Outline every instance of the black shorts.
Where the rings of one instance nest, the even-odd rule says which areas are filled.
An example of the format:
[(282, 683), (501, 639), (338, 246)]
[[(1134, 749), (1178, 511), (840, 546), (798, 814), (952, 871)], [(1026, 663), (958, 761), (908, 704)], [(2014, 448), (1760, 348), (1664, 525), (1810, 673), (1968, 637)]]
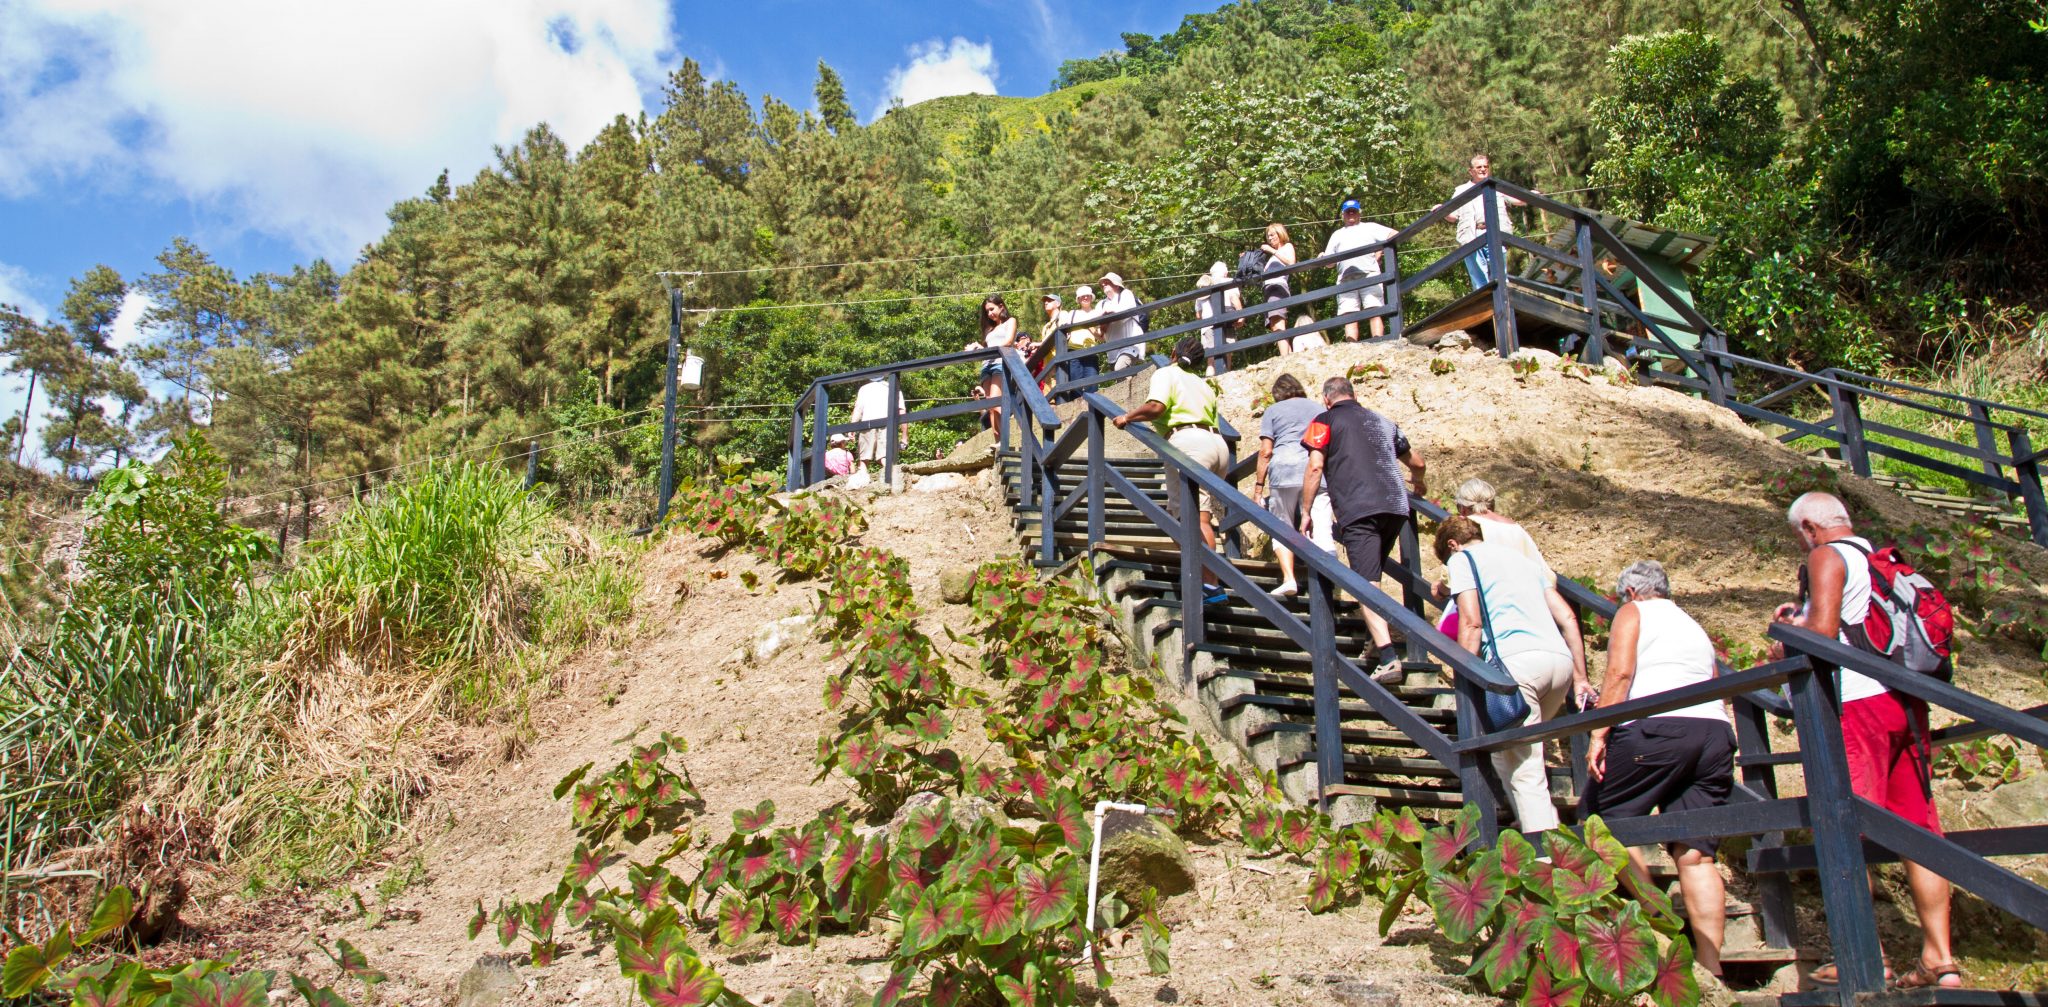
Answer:
[(1335, 538), (1345, 549), (1348, 566), (1370, 583), (1375, 583), (1381, 578), (1386, 561), (1408, 520), (1408, 514), (1381, 513), (1357, 517), (1337, 527)]
[[(1656, 811), (1679, 812), (1725, 805), (1733, 787), (1735, 740), (1731, 727), (1724, 721), (1695, 717), (1651, 717), (1615, 727), (1609, 735), (1604, 778), (1590, 781), (1580, 804), (1581, 816), (1597, 814), (1606, 819), (1637, 817)], [(1717, 839), (1689, 839), (1673, 842), (1672, 847), (1689, 846), (1712, 858), (1718, 847)]]

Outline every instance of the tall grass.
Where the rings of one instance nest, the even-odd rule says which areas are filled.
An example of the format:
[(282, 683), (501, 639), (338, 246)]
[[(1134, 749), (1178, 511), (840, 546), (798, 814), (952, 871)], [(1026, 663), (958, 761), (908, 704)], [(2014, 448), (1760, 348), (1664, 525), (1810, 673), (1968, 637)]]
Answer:
[(556, 660), (628, 615), (637, 584), (625, 552), (567, 531), (514, 477), (494, 468), (462, 465), (432, 468), (413, 481), (385, 490), (345, 515), (309, 556), (241, 611), (226, 632), (237, 655), (237, 672), (207, 712), (176, 779), (180, 802), (214, 809), (217, 842), (263, 866), (256, 880), (316, 878), (345, 870), (397, 832), (446, 767), (483, 749), (474, 725), (515, 717), (533, 690), (545, 685)]
[(91, 518), (79, 559), (85, 572), (51, 624), (15, 640), (0, 666), (0, 846), (6, 872), (38, 862), (59, 849), (94, 841), (100, 824), (118, 807), (133, 777), (173, 748), (179, 731), (215, 693), (221, 667), (212, 629), (242, 598), (252, 563), (265, 554), (265, 537), (230, 524), (218, 511), (224, 480), (218, 456), (197, 436), (177, 442), (157, 466), (131, 465), (106, 474), (85, 507)]

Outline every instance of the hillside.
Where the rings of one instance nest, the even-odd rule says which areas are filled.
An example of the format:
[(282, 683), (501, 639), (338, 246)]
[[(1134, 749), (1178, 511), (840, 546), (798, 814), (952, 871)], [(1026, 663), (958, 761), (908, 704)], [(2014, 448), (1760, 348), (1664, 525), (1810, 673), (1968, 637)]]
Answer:
[[(757, 662), (736, 657), (765, 624), (813, 609), (817, 596), (810, 583), (780, 584), (760, 562), (678, 531), (644, 557), (638, 610), (645, 635), (570, 664), (565, 693), (533, 710), (534, 739), (502, 761), (481, 760), (416, 820), (416, 840), (386, 857), (393, 867), (326, 893), (247, 900), (223, 877), (184, 937), (194, 951), (246, 950), (262, 966), (304, 968), (317, 961), (308, 940), (350, 939), (392, 977), (391, 998), (409, 1003), (447, 1003), (482, 956), (518, 1003), (616, 1003), (631, 996), (607, 949), (593, 952), (579, 935), (546, 970), (500, 954), (488, 935), (470, 943), (461, 933), (475, 903), (545, 892), (575, 839), (565, 805), (549, 793), (564, 773), (587, 761), (605, 765), (666, 730), (689, 741), (685, 763), (704, 800), (691, 821), (699, 846), (722, 839), (733, 814), (771, 796), (785, 820), (799, 820), (854, 798), (843, 776), (813, 781), (814, 739), (833, 727), (818, 695), (836, 662), (831, 648), (799, 628), (788, 646)], [(1386, 377), (1360, 379), (1362, 399), (1396, 418), (1429, 460), (1434, 496), (1477, 474), (1502, 488), (1502, 510), (1524, 522), (1560, 570), (1604, 582), (1631, 559), (1655, 556), (1670, 567), (1679, 602), (1728, 640), (1754, 639), (1772, 606), (1788, 594), (1796, 558), (1766, 480), (1801, 459), (1713, 406), (1669, 391), (1580, 381), (1550, 369), (1518, 381), (1506, 364), (1473, 351), (1435, 356), (1401, 347), (1337, 346), (1257, 365), (1221, 378), (1227, 417), (1241, 430), (1256, 430), (1255, 399), (1283, 369), (1309, 382), (1369, 362), (1386, 366)], [(1376, 904), (1311, 917), (1300, 902), (1309, 867), (1295, 858), (1256, 855), (1231, 837), (1192, 842), (1198, 887), (1161, 908), (1174, 933), (1172, 974), (1148, 977), (1140, 955), (1114, 961), (1115, 1002), (1327, 1003), (1329, 983), (1361, 979), (1399, 990), (1404, 1004), (1479, 1004), (1469, 981), (1451, 978), (1468, 950), (1447, 945), (1418, 904), (1384, 943), (1376, 935)], [(860, 541), (904, 557), (929, 636), (968, 630), (966, 609), (940, 602), (942, 573), (1012, 552), (1015, 534), (985, 474), (947, 489), (862, 497), (871, 525)], [(747, 945), (708, 957), (731, 987), (756, 1002), (866, 1003), (887, 957), (888, 934), (827, 935), (810, 946)], [(2004, 640), (1970, 640), (1958, 683), (2021, 707), (2046, 699), (2035, 656)], [(1872, 485), (1851, 481), (1853, 506), (1899, 526), (1933, 516)], [(1941, 782), (1944, 809), (1985, 798)], [(2024, 561), (2037, 577), (2048, 571), (2035, 550)], [(1980, 938), (1964, 940), (1965, 954), (1987, 955)], [(941, 644), (971, 666), (966, 646)], [(1451, 360), (1449, 373), (1432, 373), (1432, 360)], [(658, 832), (639, 854), (667, 843)]]
[(917, 119), (926, 129), (943, 139), (947, 160), (955, 162), (968, 151), (975, 132), (983, 118), (993, 119), (1000, 131), (997, 142), (1008, 142), (1035, 133), (1049, 133), (1057, 116), (1073, 113), (1100, 97), (1128, 90), (1139, 82), (1137, 78), (1118, 77), (1051, 91), (1038, 96), (1007, 96), (972, 94), (938, 97), (907, 108), (890, 111), (884, 118), (908, 117)]

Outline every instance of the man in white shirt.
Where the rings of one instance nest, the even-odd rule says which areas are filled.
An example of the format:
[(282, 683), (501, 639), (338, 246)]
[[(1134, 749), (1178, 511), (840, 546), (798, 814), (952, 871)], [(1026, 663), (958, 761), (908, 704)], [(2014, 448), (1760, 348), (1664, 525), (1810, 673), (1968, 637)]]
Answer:
[[(1394, 230), (1376, 222), (1363, 222), (1360, 201), (1347, 198), (1341, 205), (1340, 212), (1343, 224), (1331, 234), (1322, 253), (1323, 257), (1364, 248), (1389, 240), (1397, 234)], [(1337, 295), (1337, 314), (1342, 315), (1384, 305), (1383, 284), (1342, 292)], [(1384, 257), (1379, 251), (1342, 260), (1338, 266), (1338, 283), (1383, 272)], [(1370, 330), (1374, 340), (1384, 336), (1384, 322), (1380, 316), (1370, 319)], [(1359, 325), (1354, 321), (1344, 325), (1345, 338), (1350, 341), (1359, 340)]]
[[(882, 377), (875, 377), (863, 384), (856, 393), (849, 421), (853, 423), (888, 419), (888, 381)], [(858, 459), (864, 465), (869, 461), (884, 462), (887, 431), (885, 427), (860, 431), (857, 436)], [(904, 399), (899, 391), (895, 408), (899, 416), (906, 411)], [(898, 447), (907, 446), (907, 429), (899, 428), (902, 439)]]
[[(1099, 281), (1103, 289), (1102, 314), (1113, 314), (1137, 309), (1138, 303), (1134, 294), (1125, 286), (1121, 275), (1112, 271), (1104, 274)], [(1144, 331), (1134, 316), (1109, 323), (1104, 334), (1104, 344), (1110, 344), (1142, 335)], [(1146, 355), (1146, 343), (1139, 342), (1113, 350), (1112, 370), (1120, 370), (1142, 361)]]
[[(1943, 829), (1931, 796), (1927, 746), (1929, 709), (1925, 701), (1896, 693), (1870, 677), (1845, 668), (1839, 671), (1838, 696), (1843, 747), (1853, 793), (1938, 836)], [(1847, 509), (1840, 499), (1824, 492), (1809, 492), (1796, 499), (1787, 511), (1788, 522), (1808, 553), (1800, 575), (1800, 601), (1781, 605), (1773, 618), (1865, 650), (1869, 646), (1863, 625), (1872, 604), (1871, 542), (1856, 535)], [(1950, 885), (1941, 875), (1902, 857), (1909, 891), (1924, 935), (1916, 969), (1897, 980), (1901, 987), (1959, 987), (1963, 982), (1950, 950)], [(1812, 971), (1815, 982), (1835, 984), (1838, 971), (1830, 963)], [(1768, 657), (1777, 661), (1785, 656), (1782, 643), (1773, 643)]]
[[(1486, 228), (1485, 199), (1479, 197), (1455, 209), (1450, 216), (1456, 227), (1457, 242), (1461, 246), (1479, 236)], [(1481, 247), (1464, 261), (1473, 288), (1477, 289), (1489, 281), (1492, 265), (1489, 247)], [(1491, 178), (1490, 159), (1484, 152), (1471, 157), (1468, 166), (1469, 181), (1456, 187), (1451, 195), (1453, 199)], [(1503, 234), (1514, 234), (1514, 229), (1507, 207), (1526, 205), (1524, 201), (1497, 192), (1494, 197), (1500, 229)]]

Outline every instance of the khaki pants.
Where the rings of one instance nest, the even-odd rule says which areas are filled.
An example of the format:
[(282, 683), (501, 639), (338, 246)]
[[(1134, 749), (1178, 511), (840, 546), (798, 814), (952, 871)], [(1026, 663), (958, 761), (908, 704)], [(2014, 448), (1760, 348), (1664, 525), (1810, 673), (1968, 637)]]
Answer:
[[(1507, 789), (1516, 814), (1517, 827), (1526, 834), (1557, 828), (1559, 819), (1552, 797), (1541, 743), (1511, 747), (1491, 754), (1492, 763)], [(1502, 662), (1516, 682), (1532, 713), (1523, 726), (1534, 725), (1554, 718), (1571, 688), (1573, 664), (1568, 654), (1545, 651), (1530, 651), (1503, 657)]]
[[(1195, 427), (1185, 427), (1173, 432), (1169, 438), (1170, 445), (1186, 454), (1197, 464), (1220, 476), (1227, 472), (1228, 458), (1228, 446), (1220, 434), (1213, 430)], [(1169, 512), (1178, 520), (1183, 514), (1180, 498), (1183, 492), (1183, 480), (1177, 470), (1169, 466), (1166, 472), (1167, 479)], [(1222, 514), (1220, 504), (1208, 490), (1201, 490), (1198, 503), (1201, 509), (1211, 512), (1220, 521)]]

